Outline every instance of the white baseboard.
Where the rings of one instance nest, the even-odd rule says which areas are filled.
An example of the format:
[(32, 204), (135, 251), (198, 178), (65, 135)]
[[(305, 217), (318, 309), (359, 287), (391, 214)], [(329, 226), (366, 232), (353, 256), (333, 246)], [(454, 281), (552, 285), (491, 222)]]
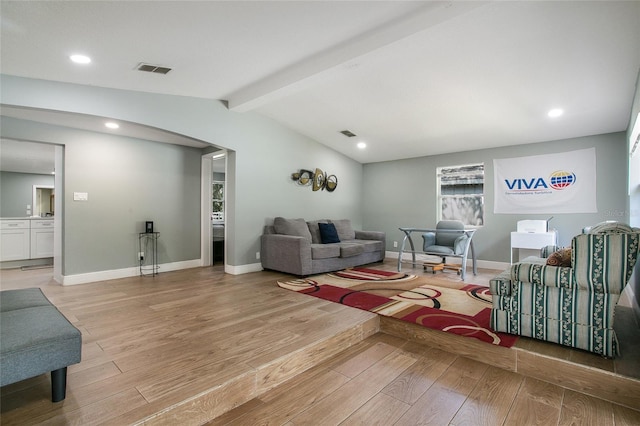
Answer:
[(254, 272), (258, 272), (263, 270), (262, 263), (255, 263), (253, 264), (241, 265), (237, 266), (229, 265), (225, 265), (225, 272), (234, 275), (239, 275)]
[(502, 271), (511, 267), (511, 265), (509, 262), (487, 261), (489, 260), (477, 260), (477, 266), (484, 269), (491, 269), (498, 270)]
[[(61, 284), (66, 286), (73, 285), (84, 284), (107, 280), (131, 277), (140, 275), (140, 271), (139, 267), (131, 267), (115, 270), (100, 271), (82, 274), (68, 275), (62, 275)], [(158, 270), (159, 273), (191, 268), (203, 266), (202, 265), (201, 259), (193, 259), (193, 260), (174, 262), (170, 263), (160, 264)]]
[[(60, 280), (55, 280), (66, 286), (91, 283), (101, 281), (137, 276), (141, 273), (138, 267), (131, 267), (122, 269), (93, 272), (83, 274), (67, 275), (63, 275)], [(201, 267), (202, 263), (201, 259), (195, 259), (191, 260), (161, 264), (158, 270), (159, 273), (192, 268)], [(247, 273), (258, 272), (263, 270), (262, 263), (255, 263), (244, 265), (225, 265), (225, 272), (234, 275), (239, 275)], [(505, 262), (497, 262), (493, 261), (477, 260), (477, 266), (481, 268), (503, 270), (509, 267), (509, 263)], [(437, 259), (429, 256), (417, 254), (415, 261), (420, 262)], [(397, 260), (398, 252), (386, 251), (385, 257)], [(411, 261), (411, 253), (404, 253), (403, 258), (404, 262)], [(450, 258), (451, 263), (460, 263), (462, 259), (456, 258)], [(467, 259), (467, 267), (472, 267), (471, 260)]]

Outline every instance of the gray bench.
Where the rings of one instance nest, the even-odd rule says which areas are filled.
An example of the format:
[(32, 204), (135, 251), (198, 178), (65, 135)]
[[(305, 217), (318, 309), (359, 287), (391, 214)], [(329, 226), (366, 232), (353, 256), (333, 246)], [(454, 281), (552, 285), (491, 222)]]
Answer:
[(81, 334), (44, 295), (39, 288), (0, 291), (0, 387), (42, 374), (51, 372), (52, 394), (52, 402), (64, 401), (66, 394), (66, 386), (67, 366), (81, 362)]

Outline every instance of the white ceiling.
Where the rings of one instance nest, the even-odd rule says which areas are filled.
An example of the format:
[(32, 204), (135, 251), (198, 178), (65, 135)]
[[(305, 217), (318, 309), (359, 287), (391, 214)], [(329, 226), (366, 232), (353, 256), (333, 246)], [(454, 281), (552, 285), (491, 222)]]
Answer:
[[(257, 111), (362, 163), (553, 140), (626, 130), (640, 64), (640, 1), (504, 2), (338, 1), (171, 1), (155, 2), (121, 1), (49, 2), (1, 1), (1, 70), (4, 74), (114, 88), (227, 100), (232, 111)], [(167, 75), (144, 73), (134, 69), (141, 62), (173, 68)], [(67, 57), (75, 52), (90, 55), (94, 61), (85, 67), (72, 64)], [(545, 116), (549, 108), (562, 107), (566, 114), (555, 120)], [(338, 132), (347, 129), (359, 136), (349, 139)], [(364, 151), (354, 147), (360, 139), (369, 144)]]

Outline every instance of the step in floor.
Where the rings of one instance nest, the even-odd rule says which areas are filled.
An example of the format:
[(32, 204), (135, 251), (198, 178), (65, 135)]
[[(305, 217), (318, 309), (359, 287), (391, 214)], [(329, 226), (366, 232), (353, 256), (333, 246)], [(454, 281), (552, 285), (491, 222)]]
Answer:
[(212, 281), (210, 273), (197, 268), (193, 272), (165, 273), (152, 278), (130, 278), (72, 287), (46, 286), (42, 290), (70, 321), (81, 330), (83, 337), (82, 362), (69, 367), (66, 399), (59, 403), (51, 403), (49, 374), (1, 387), (1, 424), (93, 424), (108, 425), (159, 424), (200, 425), (248, 401), (378, 332), (380, 319), (374, 314), (278, 288), (275, 284), (276, 274), (247, 274), (240, 279), (224, 274)]

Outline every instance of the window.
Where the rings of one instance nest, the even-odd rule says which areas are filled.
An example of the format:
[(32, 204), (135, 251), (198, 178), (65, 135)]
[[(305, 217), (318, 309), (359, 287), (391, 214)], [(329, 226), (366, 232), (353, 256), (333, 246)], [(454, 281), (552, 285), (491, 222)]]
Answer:
[(483, 226), (484, 204), (483, 190), (484, 184), (484, 163), (476, 164), (442, 167), (437, 168), (438, 212), (438, 220), (461, 220), (465, 225), (474, 226)]
[(212, 185), (212, 220), (217, 221), (224, 221), (224, 182), (218, 181), (214, 181)]

